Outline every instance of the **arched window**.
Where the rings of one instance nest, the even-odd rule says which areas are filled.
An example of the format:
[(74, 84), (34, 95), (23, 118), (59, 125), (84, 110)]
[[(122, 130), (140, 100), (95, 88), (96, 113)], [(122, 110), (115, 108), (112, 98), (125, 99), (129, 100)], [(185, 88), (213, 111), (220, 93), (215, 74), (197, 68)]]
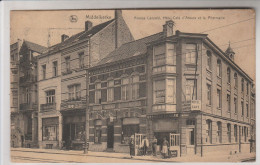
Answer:
[(234, 76), (235, 88), (237, 88), (238, 84), (237, 72), (236, 74), (235, 72)]
[(228, 83), (232, 82), (231, 81), (231, 75), (230, 68), (227, 68), (227, 75)]
[(222, 124), (219, 120), (217, 123), (217, 141), (218, 143), (222, 143)]
[(244, 92), (244, 79), (242, 77), (241, 82), (241, 92)]
[(211, 70), (212, 68), (211, 63), (212, 55), (210, 51), (207, 51), (207, 69)]
[(221, 60), (219, 58), (217, 61), (217, 76), (220, 77), (221, 77), (221, 73), (222, 75), (221, 70)]
[(207, 121), (206, 119), (206, 127), (207, 125), (206, 132), (207, 136), (206, 139), (206, 143), (210, 143), (211, 145), (212, 141), (212, 121), (208, 119)]

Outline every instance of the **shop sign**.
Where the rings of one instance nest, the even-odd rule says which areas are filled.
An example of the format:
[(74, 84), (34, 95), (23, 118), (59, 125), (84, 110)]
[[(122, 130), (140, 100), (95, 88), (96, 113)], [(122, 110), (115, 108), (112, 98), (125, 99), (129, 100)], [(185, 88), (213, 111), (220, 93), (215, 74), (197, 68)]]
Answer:
[(192, 100), (191, 103), (191, 110), (201, 110), (201, 101), (199, 100)]

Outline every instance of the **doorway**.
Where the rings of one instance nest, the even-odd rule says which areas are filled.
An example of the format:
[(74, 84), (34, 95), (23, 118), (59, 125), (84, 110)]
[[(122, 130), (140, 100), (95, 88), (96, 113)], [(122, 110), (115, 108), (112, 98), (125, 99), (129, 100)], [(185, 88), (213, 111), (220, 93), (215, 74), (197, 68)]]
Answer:
[(112, 125), (108, 125), (107, 128), (107, 148), (113, 148), (114, 142), (114, 126)]

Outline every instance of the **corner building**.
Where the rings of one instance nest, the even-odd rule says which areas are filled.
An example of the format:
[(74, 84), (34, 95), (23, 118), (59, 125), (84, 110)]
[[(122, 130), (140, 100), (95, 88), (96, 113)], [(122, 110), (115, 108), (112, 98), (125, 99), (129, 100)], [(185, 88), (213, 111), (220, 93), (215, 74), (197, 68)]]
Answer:
[(95, 66), (89, 69), (89, 104), (90, 118), (89, 122), (90, 150), (100, 151), (105, 150), (113, 150), (117, 152), (129, 152), (128, 139), (135, 133), (140, 140), (144, 134), (152, 141), (154, 135), (158, 139), (157, 150), (160, 151), (162, 140), (165, 136), (170, 144), (170, 149), (177, 151), (177, 156), (182, 156), (216, 154), (226, 154), (238, 152), (250, 152), (249, 141), (255, 124), (251, 124), (255, 119), (255, 113), (253, 81), (234, 61), (235, 53), (229, 45), (228, 49), (224, 52), (208, 38), (207, 34), (185, 33), (173, 29), (174, 21), (167, 21), (163, 27), (163, 31), (159, 33), (134, 41), (125, 44), (109, 54)]

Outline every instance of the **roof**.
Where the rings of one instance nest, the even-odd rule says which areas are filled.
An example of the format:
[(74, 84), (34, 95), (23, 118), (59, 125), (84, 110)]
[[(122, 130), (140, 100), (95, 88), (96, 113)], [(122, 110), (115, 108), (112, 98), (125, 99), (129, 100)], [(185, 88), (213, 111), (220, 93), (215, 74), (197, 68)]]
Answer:
[(64, 46), (68, 45), (76, 41), (83, 40), (94, 35), (104, 28), (112, 22), (115, 20), (113, 19), (111, 20), (110, 20), (106, 22), (99, 24), (93, 27), (88, 31), (83, 31), (78, 33), (74, 35), (73, 35), (64, 41), (55, 45), (52, 46), (48, 48), (48, 52), (50, 53), (51, 52), (55, 52), (59, 50)]
[(38, 53), (42, 53), (47, 50), (47, 48), (43, 46), (39, 45), (38, 44), (27, 41), (24, 41), (24, 42), (28, 48), (29, 49), (34, 51)]
[(96, 66), (102, 65), (104, 64), (113, 62), (129, 58), (136, 56), (145, 54), (147, 51), (147, 43), (149, 43), (159, 39), (162, 37), (162, 32), (155, 34), (141, 39), (126, 43), (121, 46), (117, 49), (113, 51), (104, 58), (99, 62), (98, 62)]

